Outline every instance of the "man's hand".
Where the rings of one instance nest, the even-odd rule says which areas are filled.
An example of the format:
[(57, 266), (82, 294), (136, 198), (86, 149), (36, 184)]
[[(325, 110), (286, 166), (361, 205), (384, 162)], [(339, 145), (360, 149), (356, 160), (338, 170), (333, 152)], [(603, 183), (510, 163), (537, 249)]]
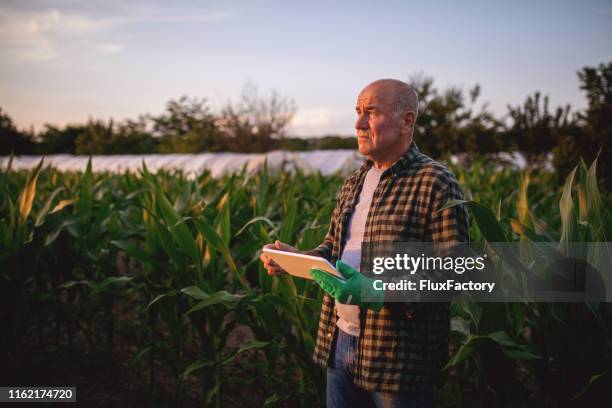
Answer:
[[(310, 270), (311, 275), (321, 288), (338, 301), (343, 304), (358, 305), (369, 308), (377, 312), (382, 308), (384, 299), (384, 292), (373, 289), (373, 280), (366, 277), (350, 266), (338, 259), (336, 263), (336, 268), (347, 281), (343, 281), (321, 270), (315, 269)], [(363, 302), (362, 290), (368, 294), (368, 298), (376, 300), (368, 302)]]
[[(274, 276), (288, 273), (264, 253), (261, 253), (260, 259), (263, 263), (264, 268), (266, 269), (269, 275)], [(303, 253), (303, 252), (294, 247), (276, 240), (274, 244), (268, 244), (263, 247), (264, 248), (274, 249), (284, 251), (296, 253)]]

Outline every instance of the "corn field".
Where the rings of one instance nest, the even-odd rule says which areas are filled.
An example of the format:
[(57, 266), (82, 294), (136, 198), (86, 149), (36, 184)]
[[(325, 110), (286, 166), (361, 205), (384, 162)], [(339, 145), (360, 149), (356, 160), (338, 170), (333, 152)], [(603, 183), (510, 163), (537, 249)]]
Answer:
[[(158, 403), (182, 406), (187, 395), (194, 395), (201, 406), (223, 406), (235, 384), (259, 390), (261, 401), (243, 397), (244, 405), (285, 406), (324, 406), (325, 396), (325, 371), (311, 363), (322, 293), (313, 281), (268, 276), (259, 259), (261, 247), (278, 239), (303, 249), (312, 249), (323, 240), (343, 177), (269, 171), (266, 167), (252, 175), (244, 171), (216, 178), (205, 172), (193, 180), (178, 172), (150, 172), (144, 165), (137, 175), (94, 173), (90, 164), (83, 173), (65, 173), (43, 168), (42, 162), (32, 172), (12, 171), (9, 165), (0, 175), (0, 312), (2, 350), (6, 350), (8, 371), (15, 380), (25, 376), (23, 338), (33, 337), (42, 351), (51, 346), (73, 349), (81, 338), (88, 350), (106, 352), (110, 360), (128, 331), (138, 346), (124, 366), (140, 371), (153, 406), (159, 393), (158, 382), (171, 373), (172, 400)], [(551, 406), (590, 405), (609, 395), (612, 375), (612, 306), (607, 303), (456, 303), (452, 305), (450, 353), (437, 406), (526, 405)], [(522, 172), (477, 159), (469, 167), (451, 166), (469, 201), (472, 242), (503, 242), (538, 241), (561, 247), (569, 242), (611, 242), (612, 232), (610, 196), (598, 189), (596, 163), (579, 163), (564, 183), (559, 183), (556, 175), (543, 169)], [(248, 330), (248, 340), (229, 341), (238, 329)], [(530, 266), (530, 253), (520, 254), (517, 261)]]

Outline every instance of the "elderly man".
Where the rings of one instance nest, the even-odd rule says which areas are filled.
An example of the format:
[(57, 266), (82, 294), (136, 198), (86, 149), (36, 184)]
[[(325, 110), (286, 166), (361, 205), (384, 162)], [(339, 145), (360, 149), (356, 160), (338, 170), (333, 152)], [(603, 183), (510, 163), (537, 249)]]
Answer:
[[(348, 280), (343, 282), (313, 270), (313, 277), (325, 291), (318, 329), (314, 358), (315, 362), (327, 368), (327, 407), (377, 406), (382, 407), (428, 407), (433, 405), (433, 388), (448, 353), (449, 303), (366, 303), (361, 300), (361, 279), (368, 279), (357, 271), (370, 264), (372, 254), (362, 254), (362, 244), (410, 241), (448, 243), (468, 241), (467, 213), (461, 205), (439, 211), (447, 201), (463, 198), (457, 181), (447, 168), (420, 152), (412, 139), (418, 112), (418, 96), (408, 84), (393, 79), (382, 79), (367, 85), (358, 96), (356, 108), (357, 118), (355, 125), (360, 152), (368, 159), (359, 170), (346, 179), (341, 189), (325, 240), (318, 248), (303, 253), (321, 256), (335, 263)], [(262, 260), (270, 276), (285, 272), (263, 254)], [(268, 247), (297, 252), (295, 248), (278, 241)]]

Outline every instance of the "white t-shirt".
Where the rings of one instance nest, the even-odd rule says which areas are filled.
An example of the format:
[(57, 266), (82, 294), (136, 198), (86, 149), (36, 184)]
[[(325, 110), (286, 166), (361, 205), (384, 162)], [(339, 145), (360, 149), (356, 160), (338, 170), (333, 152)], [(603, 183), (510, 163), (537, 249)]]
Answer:
[[(361, 246), (365, 230), (366, 221), (374, 193), (379, 182), (382, 174), (386, 169), (378, 169), (372, 166), (366, 176), (353, 213), (349, 222), (346, 243), (342, 253), (341, 260), (357, 270), (360, 271), (361, 255)], [(359, 322), (359, 306), (342, 304), (337, 301), (335, 302), (338, 319), (337, 318), (337, 325), (340, 329), (349, 334), (355, 336), (359, 336), (360, 331)]]

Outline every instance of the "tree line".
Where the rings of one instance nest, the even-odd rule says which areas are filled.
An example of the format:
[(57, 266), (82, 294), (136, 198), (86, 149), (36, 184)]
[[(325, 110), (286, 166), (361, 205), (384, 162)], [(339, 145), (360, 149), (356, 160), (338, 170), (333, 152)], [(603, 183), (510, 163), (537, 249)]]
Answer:
[[(307, 138), (288, 137), (287, 128), (296, 110), (293, 102), (275, 92), (266, 97), (260, 97), (255, 86), (247, 85), (240, 100), (235, 103), (228, 102), (218, 114), (211, 111), (205, 98), (190, 98), (186, 96), (168, 102), (165, 111), (158, 115), (141, 115), (138, 119), (119, 122), (90, 119), (87, 123), (60, 127), (48, 124), (39, 133), (17, 129), (9, 115), (0, 109), (0, 155), (17, 154), (57, 154), (61, 153), (87, 155), (216, 152), (223, 151), (258, 153), (277, 149), (302, 150), (356, 148), (355, 137), (330, 136)], [(452, 153), (485, 154), (520, 151), (531, 165), (536, 165), (552, 155), (553, 164), (563, 178), (582, 156), (589, 163), (600, 153), (600, 171), (609, 186), (610, 152), (606, 143), (612, 139), (612, 61), (593, 67), (584, 67), (578, 73), (580, 88), (586, 95), (588, 106), (585, 110), (573, 110), (570, 105), (551, 108), (548, 97), (536, 92), (518, 106), (508, 106), (506, 115), (500, 118), (491, 113), (486, 104), (477, 109), (481, 88), (477, 85), (467, 91), (454, 87), (441, 90), (435, 87), (433, 78), (422, 75), (413, 76), (410, 81), (417, 91), (421, 102), (415, 137), (421, 150), (437, 158)]]

